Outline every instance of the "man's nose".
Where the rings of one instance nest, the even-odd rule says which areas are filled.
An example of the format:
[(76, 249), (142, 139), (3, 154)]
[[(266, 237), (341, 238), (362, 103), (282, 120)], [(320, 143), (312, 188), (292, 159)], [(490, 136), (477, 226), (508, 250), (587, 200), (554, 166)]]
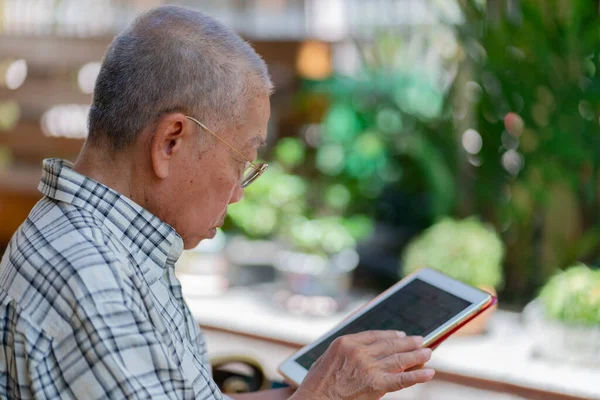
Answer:
[(241, 185), (238, 185), (235, 190), (232, 197), (231, 198), (229, 204), (233, 204), (238, 202), (243, 199), (244, 193), (244, 188), (241, 187)]

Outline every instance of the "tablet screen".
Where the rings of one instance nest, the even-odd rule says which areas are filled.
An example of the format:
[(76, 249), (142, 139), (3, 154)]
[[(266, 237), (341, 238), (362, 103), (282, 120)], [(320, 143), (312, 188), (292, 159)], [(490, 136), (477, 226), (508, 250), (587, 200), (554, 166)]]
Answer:
[(382, 301), (353, 321), (295, 360), (308, 370), (311, 366), (325, 351), (337, 337), (367, 330), (394, 330), (403, 331), (410, 336), (414, 335), (426, 337), (450, 319), (468, 308), (472, 303), (453, 295), (419, 279), (414, 279), (399, 290)]

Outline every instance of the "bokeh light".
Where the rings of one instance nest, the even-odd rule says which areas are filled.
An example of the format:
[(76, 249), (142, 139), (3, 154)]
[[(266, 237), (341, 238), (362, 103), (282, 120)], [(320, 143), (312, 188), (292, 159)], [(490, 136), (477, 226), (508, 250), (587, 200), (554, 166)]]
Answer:
[(301, 45), (297, 56), (296, 67), (299, 74), (305, 78), (315, 80), (323, 80), (330, 76), (332, 72), (332, 66), (330, 50), (327, 43), (316, 41), (306, 41)]
[(92, 62), (86, 64), (82, 66), (78, 73), (78, 85), (81, 91), (86, 94), (90, 94), (93, 93), (94, 88), (96, 80), (100, 71), (101, 63), (97, 62)]
[(326, 139), (331, 139), (331, 141), (341, 143), (351, 143), (360, 130), (361, 127), (355, 111), (350, 104), (335, 104), (329, 111), (325, 118), (323, 125), (326, 137)]
[(344, 169), (345, 163), (345, 154), (343, 148), (338, 145), (325, 145), (318, 149), (316, 157), (316, 162), (317, 166), (321, 172), (327, 175), (337, 175)]
[(22, 59), (14, 60), (8, 59), (10, 60), (4, 60), (0, 65), (0, 86), (3, 86), (11, 90), (17, 89), (22, 86), (25, 81), (27, 77), (28, 71), (28, 66), (26, 60)]
[(590, 102), (586, 100), (583, 100), (579, 102), (578, 109), (579, 112), (582, 117), (583, 118), (589, 121), (590, 121), (594, 119), (594, 113), (593, 108)]
[(523, 132), (524, 126), (524, 122), (520, 115), (512, 112), (506, 114), (504, 121), (505, 128), (508, 133), (518, 138)]
[(476, 82), (472, 81), (469, 81), (465, 86), (465, 95), (468, 101), (473, 102), (477, 102), (481, 99), (482, 93), (482, 89), (480, 85)]
[(284, 138), (279, 141), (275, 149), (275, 156), (278, 161), (283, 165), (293, 168), (304, 162), (305, 156), (305, 147), (303, 143), (300, 139), (296, 138), (288, 137), (289, 138)]
[(396, 109), (390, 108), (382, 108), (377, 114), (377, 125), (380, 130), (385, 134), (391, 134), (399, 132), (402, 128), (402, 118), (400, 114)]
[(467, 129), (463, 134), (462, 139), (462, 143), (463, 147), (467, 153), (472, 154), (476, 154), (480, 152), (482, 148), (483, 144), (482, 138), (480, 134), (476, 130), (472, 129)]
[(87, 118), (90, 106), (89, 105), (67, 104), (54, 106), (44, 113), (41, 119), (41, 126), (45, 135), (52, 137), (76, 138), (81, 139), (87, 137)]
[(516, 175), (520, 172), (524, 165), (524, 159), (522, 155), (515, 150), (512, 149), (505, 152), (502, 156), (501, 162), (504, 169), (512, 175)]
[(302, 129), (304, 139), (308, 146), (315, 148), (318, 147), (321, 141), (321, 124), (306, 124)]
[(20, 107), (18, 103), (14, 101), (7, 101), (3, 102), (0, 102), (0, 130), (7, 131), (14, 129), (18, 122), (20, 117)]
[(335, 184), (329, 187), (325, 193), (325, 199), (328, 205), (335, 208), (340, 209), (345, 209), (349, 204), (351, 200), (351, 194), (349, 190), (345, 186), (341, 184)]

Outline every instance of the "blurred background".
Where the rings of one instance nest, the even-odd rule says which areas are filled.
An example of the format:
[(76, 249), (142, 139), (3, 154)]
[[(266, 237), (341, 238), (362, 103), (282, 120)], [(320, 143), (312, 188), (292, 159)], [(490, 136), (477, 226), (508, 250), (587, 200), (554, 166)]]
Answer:
[[(239, 32), (265, 58), (275, 84), (268, 145), (260, 156), (271, 168), (247, 190), (244, 201), (230, 207), (229, 217), (217, 237), (182, 255), (177, 271), (193, 313), (209, 332), (228, 332), (228, 342), (214, 333), (215, 346), (225, 352), (242, 337), (285, 345), (281, 354), (317, 338), (356, 307), (420, 267), (429, 266), (499, 295), (499, 306), (442, 349), (436, 365), (462, 400), (469, 386), (509, 393), (500, 398), (600, 398), (600, 391), (591, 380), (600, 373), (600, 169), (600, 3), (594, 0), (0, 0), (0, 255), (15, 231), (41, 196), (37, 190), (43, 158), (58, 157), (74, 160), (86, 136), (86, 118), (102, 56), (112, 38), (143, 10), (162, 4), (180, 4), (203, 11)], [(275, 360), (257, 356), (269, 375)]]

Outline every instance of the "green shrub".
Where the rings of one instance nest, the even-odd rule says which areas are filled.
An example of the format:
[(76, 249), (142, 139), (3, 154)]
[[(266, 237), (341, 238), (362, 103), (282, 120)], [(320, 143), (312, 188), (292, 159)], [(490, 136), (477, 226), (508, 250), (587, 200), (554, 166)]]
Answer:
[(345, 217), (329, 216), (310, 219), (301, 217), (294, 221), (281, 232), (281, 239), (285, 240), (294, 250), (310, 253), (319, 254), (325, 256), (338, 253), (346, 249), (354, 249), (358, 241), (368, 236), (372, 231), (372, 222), (369, 218), (359, 215), (351, 217)]
[(444, 218), (429, 228), (408, 244), (403, 255), (403, 270), (407, 275), (423, 267), (428, 267), (436, 269), (454, 278), (474, 286), (489, 286), (498, 288), (502, 282), (502, 263), (504, 252), (503, 244), (496, 232), (488, 228), (476, 218), (472, 217), (462, 220), (456, 220), (449, 218)]
[(539, 297), (541, 303), (547, 316), (552, 319), (559, 320), (569, 324), (592, 325), (596, 325), (600, 324), (600, 270), (593, 270), (584, 264), (577, 264), (568, 268), (564, 271), (552, 277), (541, 290)]

